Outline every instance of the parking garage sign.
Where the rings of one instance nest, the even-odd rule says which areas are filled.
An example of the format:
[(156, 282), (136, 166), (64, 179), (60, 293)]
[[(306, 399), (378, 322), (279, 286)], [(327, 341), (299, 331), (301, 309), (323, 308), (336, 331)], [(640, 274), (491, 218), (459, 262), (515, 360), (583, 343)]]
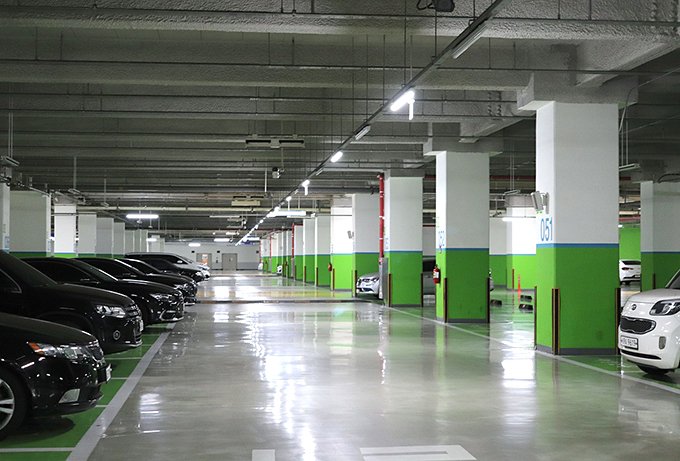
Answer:
[(554, 223), (552, 215), (538, 215), (536, 220), (538, 233), (538, 244), (549, 244), (554, 243)]

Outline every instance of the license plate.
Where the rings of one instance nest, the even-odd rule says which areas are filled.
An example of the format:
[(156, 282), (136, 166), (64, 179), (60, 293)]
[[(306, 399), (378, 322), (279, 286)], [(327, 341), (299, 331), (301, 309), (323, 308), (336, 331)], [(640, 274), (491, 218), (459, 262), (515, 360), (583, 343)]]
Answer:
[(637, 350), (638, 348), (638, 339), (624, 336), (620, 336), (619, 341), (620, 346), (621, 346), (625, 348)]

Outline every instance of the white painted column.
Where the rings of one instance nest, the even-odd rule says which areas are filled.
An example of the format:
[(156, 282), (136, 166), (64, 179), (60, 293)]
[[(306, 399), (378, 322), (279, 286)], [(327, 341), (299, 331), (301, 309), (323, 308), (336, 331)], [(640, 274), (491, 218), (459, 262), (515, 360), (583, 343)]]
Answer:
[(327, 268), (330, 261), (331, 241), (331, 233), (330, 229), (331, 217), (326, 215), (315, 217), (315, 247), (314, 251), (315, 257), (315, 272), (316, 276), (315, 283), (318, 286), (330, 286), (330, 274)]
[(423, 256), (434, 257), (436, 252), (436, 227), (429, 225), (427, 226), (423, 226)]
[(315, 266), (314, 262), (315, 256), (315, 219), (305, 219), (303, 222), (303, 246), (302, 250), (303, 260), (303, 280), (306, 282), (314, 282), (315, 270)]
[(114, 222), (113, 237), (113, 255), (119, 257), (124, 256), (125, 252), (125, 222)]
[(285, 258), (285, 262), (283, 270), (283, 275), (290, 278), (292, 273), (292, 230), (287, 230), (283, 232), (283, 253)]
[(136, 246), (136, 250), (134, 251), (141, 252), (149, 252), (149, 244), (148, 240), (149, 236), (149, 233), (147, 229), (134, 229), (135, 234)]
[(93, 213), (79, 213), (77, 217), (78, 235), (78, 240), (77, 251), (80, 256), (96, 256), (97, 226), (97, 216)]
[(352, 288), (352, 279), (353, 269), (352, 265), (353, 251), (353, 245), (352, 230), (353, 226), (352, 211), (352, 198), (333, 198), (331, 204), (331, 216), (330, 227), (331, 235), (330, 260), (333, 267), (331, 275), (331, 288), (335, 289), (348, 290)]
[(125, 233), (125, 252), (128, 253), (137, 251), (135, 241), (135, 231), (133, 230), (126, 230)]
[(54, 222), (54, 252), (55, 256), (76, 256), (78, 253), (78, 245), (76, 240), (77, 234), (77, 212), (75, 204), (54, 204), (53, 210)]
[(10, 214), (11, 218), (10, 229), (11, 240), (10, 245), (11, 253), (28, 256), (32, 255), (39, 256), (45, 256), (49, 254), (49, 241), (51, 225), (51, 196), (33, 191), (11, 191), (10, 196)]
[(507, 272), (508, 238), (508, 223), (500, 217), (490, 218), (490, 228), (489, 249), (490, 267), (495, 286), (499, 287), (506, 286)]
[(11, 195), (9, 186), (2, 182), (0, 185), (0, 249), (7, 251), (10, 251), (10, 197)]
[(292, 264), (293, 262), (292, 276), (297, 280), (303, 280), (303, 225), (295, 225), (293, 228), (293, 257)]
[(271, 243), (270, 241), (271, 237), (263, 237), (260, 241), (260, 255), (263, 269), (264, 273), (270, 270), (271, 260)]
[(97, 256), (108, 257), (113, 256), (114, 228), (114, 222), (113, 218), (103, 217), (105, 218), (97, 217), (97, 231), (96, 252)]

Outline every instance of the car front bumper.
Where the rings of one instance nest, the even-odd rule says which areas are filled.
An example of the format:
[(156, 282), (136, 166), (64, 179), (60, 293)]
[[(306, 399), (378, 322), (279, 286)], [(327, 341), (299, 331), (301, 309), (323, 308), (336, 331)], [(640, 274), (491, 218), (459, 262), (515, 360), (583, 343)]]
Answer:
[[(663, 317), (656, 317), (657, 326), (651, 331), (644, 334), (638, 334), (622, 331), (619, 327), (619, 347), (622, 355), (628, 360), (634, 363), (664, 369), (673, 369), (678, 368), (680, 360), (680, 324), (672, 319), (673, 318), (664, 320)], [(622, 344), (621, 337), (637, 339), (637, 349)], [(660, 344), (662, 337), (665, 337), (665, 346), (661, 349)]]

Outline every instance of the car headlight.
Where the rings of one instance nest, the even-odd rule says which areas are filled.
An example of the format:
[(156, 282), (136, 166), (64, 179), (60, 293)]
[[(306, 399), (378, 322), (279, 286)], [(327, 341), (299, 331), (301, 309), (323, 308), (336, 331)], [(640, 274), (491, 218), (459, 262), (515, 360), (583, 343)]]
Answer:
[(173, 294), (157, 293), (151, 293), (150, 296), (160, 302), (167, 302), (173, 300), (174, 296)]
[(650, 315), (657, 316), (667, 316), (677, 314), (680, 310), (680, 299), (672, 299), (670, 300), (665, 300), (659, 301), (654, 305), (650, 311)]
[(126, 313), (123, 307), (114, 305), (107, 305), (99, 304), (95, 306), (96, 312), (102, 315), (111, 317), (120, 318), (126, 318)]
[(28, 342), (28, 344), (35, 353), (42, 356), (47, 357), (61, 358), (75, 361), (91, 355), (85, 347), (64, 345), (54, 345), (43, 343)]

